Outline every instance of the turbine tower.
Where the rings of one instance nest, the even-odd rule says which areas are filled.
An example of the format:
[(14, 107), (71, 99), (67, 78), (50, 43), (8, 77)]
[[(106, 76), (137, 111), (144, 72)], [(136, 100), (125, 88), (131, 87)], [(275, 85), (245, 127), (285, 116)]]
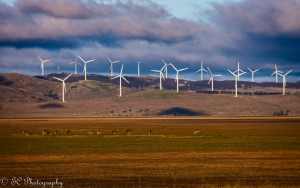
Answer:
[(123, 69), (123, 65), (122, 63), (121, 72), (120, 70), (120, 75), (112, 78), (111, 77), (111, 81), (113, 79), (120, 78), (120, 92), (119, 96), (122, 97), (122, 79), (123, 79), (128, 83), (130, 82), (124, 77), (123, 77), (122, 73)]
[(251, 72), (252, 76), (252, 82), (254, 82), (254, 73), (260, 70), (261, 69), (258, 69), (254, 70), (254, 71), (249, 68), (247, 69)]
[(171, 62), (170, 65), (174, 68), (176, 72), (176, 76), (177, 88), (177, 92), (179, 92), (179, 72), (189, 69), (187, 68), (180, 69), (178, 70)]
[(44, 76), (44, 63), (49, 61), (51, 60), (42, 60), (38, 55), (38, 58), (41, 62), (41, 64), (42, 76)]
[(208, 83), (209, 85), (211, 81), (212, 85), (212, 91), (214, 91), (214, 77), (220, 76), (219, 77), (223, 75), (213, 75), (210, 69), (209, 68), (208, 66), (207, 69), (209, 72), (211, 76), (209, 82)]
[(138, 65), (138, 77), (140, 77), (140, 63), (142, 62), (137, 61)]
[(237, 92), (238, 86), (237, 82), (238, 84), (238, 77), (246, 73), (247, 72), (243, 72), (239, 74), (235, 74), (235, 72), (233, 72), (228, 69), (227, 69), (234, 77), (235, 75), (235, 97), (237, 97)]
[(279, 74), (283, 74), (283, 72), (278, 70), (276, 63), (275, 66), (275, 70), (273, 74), (271, 75), (272, 77), (275, 73), (276, 77), (276, 83), (278, 83), (278, 76)]
[(283, 94), (281, 95), (285, 95), (286, 91), (285, 93), (286, 83), (286, 76), (291, 72), (293, 71), (292, 70), (288, 71), (288, 72), (284, 74), (283, 73), (279, 73), (277, 74), (283, 77)]
[(75, 61), (74, 61), (69, 64), (74, 64), (75, 66), (75, 72), (74, 70), (76, 76), (77, 74), (77, 64), (81, 65), (77, 60), (77, 55)]
[(66, 90), (65, 81), (73, 74), (71, 74), (69, 75), (64, 79), (62, 79), (55, 77), (53, 77), (53, 78), (62, 82), (62, 102), (66, 102), (65, 99), (65, 95), (64, 97)]
[(84, 63), (84, 69), (83, 69), (85, 76), (85, 82), (87, 79), (87, 74), (86, 76), (87, 68), (87, 63), (89, 63), (95, 60), (95, 59), (90, 60), (86, 61), (82, 58), (79, 56), (78, 56)]
[(111, 75), (109, 76), (113, 77), (114, 76), (113, 73), (113, 64), (118, 62), (120, 61), (111, 61), (108, 57), (107, 59), (110, 63), (110, 67)]
[(168, 65), (162, 58), (162, 60), (165, 65), (164, 71), (166, 75), (165, 76), (166, 80), (168, 77)]
[(207, 72), (203, 67), (203, 63), (201, 60), (201, 68), (197, 71), (196, 72), (196, 73), (200, 72), (201, 74), (200, 78), (202, 82), (203, 80), (203, 71)]
[(162, 78), (165, 80), (164, 76), (162, 71), (163, 71), (166, 65), (165, 63), (161, 70), (151, 70), (151, 71), (160, 73), (160, 90), (162, 90), (163, 89), (162, 84)]
[(237, 70), (234, 71), (235, 74), (237, 72), (238, 77), (237, 78), (239, 82), (240, 78), (240, 75), (243, 75), (239, 73), (241, 72), (243, 73), (247, 73), (241, 69), (240, 70), (240, 65), (238, 61), (238, 66)]

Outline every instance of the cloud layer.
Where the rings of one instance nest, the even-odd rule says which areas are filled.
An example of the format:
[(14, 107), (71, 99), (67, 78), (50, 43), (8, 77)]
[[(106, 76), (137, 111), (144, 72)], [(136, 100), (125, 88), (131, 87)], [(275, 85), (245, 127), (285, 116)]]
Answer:
[(238, 60), (244, 67), (268, 69), (273, 69), (275, 62), (284, 70), (293, 68), (295, 76), (299, 74), (300, 54), (300, 11), (300, 2), (296, 0), (283, 1), (279, 0), (262, 0), (258, 2), (249, 0), (238, 2), (233, 1), (225, 4), (213, 4), (214, 9), (205, 12), (205, 22), (199, 17), (199, 21), (194, 21), (179, 19), (167, 12), (165, 8), (148, 0), (137, 3), (133, 1), (110, 3), (92, 0), (54, 0), (50, 1), (30, 0), (19, 0), (12, 6), (0, 2), (0, 67), (3, 72), (20, 71), (32, 74), (38, 74), (39, 63), (36, 57), (38, 55), (53, 61), (47, 66), (53, 70), (58, 66), (67, 71), (71, 71), (72, 67), (66, 63), (73, 60), (77, 54), (88, 58), (96, 58), (96, 62), (90, 65), (90, 71), (95, 72), (108, 72), (108, 63), (105, 58), (117, 59), (126, 64), (128, 74), (136, 72), (136, 59), (144, 62), (144, 72), (149, 75), (151, 68), (161, 67), (161, 58), (171, 62), (180, 67), (190, 67), (192, 72), (198, 68), (200, 61), (204, 61), (209, 66), (219, 72), (223, 72), (228, 68), (234, 69)]

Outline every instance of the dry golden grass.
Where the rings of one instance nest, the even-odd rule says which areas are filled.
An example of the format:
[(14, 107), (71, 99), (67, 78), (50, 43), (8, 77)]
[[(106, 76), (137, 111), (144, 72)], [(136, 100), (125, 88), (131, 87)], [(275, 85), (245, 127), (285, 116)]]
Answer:
[[(64, 187), (221, 187), (295, 187), (300, 186), (300, 118), (240, 118), (236, 119), (228, 118), (223, 119), (217, 118), (194, 118), (190, 119), (184, 118), (173, 119), (145, 118), (116, 119), (110, 118), (83, 118), (75, 119), (67, 118), (61, 119), (0, 119), (0, 177), (13, 177), (17, 176), (37, 178), (41, 180), (53, 180), (57, 178), (64, 183)], [(41, 132), (45, 127), (53, 132), (56, 128), (61, 131), (62, 135), (41, 136)], [(105, 135), (88, 135), (88, 132), (99, 130)], [(133, 129), (133, 136), (127, 136), (123, 134), (126, 129)], [(24, 129), (34, 134), (29, 136), (24, 136), (20, 133)], [(70, 128), (73, 132), (73, 136), (66, 136), (65, 131)], [(114, 136), (110, 135), (113, 128), (120, 134)], [(147, 136), (149, 128), (153, 130), (153, 136)], [(199, 130), (200, 134), (195, 136), (191, 134), (195, 130)]]

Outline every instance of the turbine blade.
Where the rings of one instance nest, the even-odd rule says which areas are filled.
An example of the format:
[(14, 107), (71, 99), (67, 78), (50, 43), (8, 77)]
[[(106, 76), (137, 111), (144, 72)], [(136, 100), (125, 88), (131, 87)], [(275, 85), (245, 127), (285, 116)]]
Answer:
[(167, 64), (164, 64), (164, 65), (161, 70), (162, 72), (164, 70)]
[(210, 69), (209, 68), (208, 66), (207, 68), (208, 70), (211, 75), (213, 75)]
[(122, 76), (120, 77), (123, 79), (128, 83), (130, 82), (124, 77)]
[(238, 75), (236, 76), (240, 76), (247, 73), (245, 72), (243, 72)]
[(156, 70), (151, 70), (152, 72), (156, 72), (160, 73), (162, 71)]
[(44, 61), (38, 56), (37, 56), (40, 61)]
[(212, 77), (211, 77), (208, 83), (209, 85), (212, 80)]
[(55, 79), (60, 81), (64, 81), (61, 79), (56, 77), (52, 77)]
[(107, 60), (111, 63), (113, 62), (107, 57)]
[(68, 79), (72, 74), (71, 74), (67, 76), (64, 80), (64, 81)]
[(94, 59), (90, 60), (89, 60), (85, 63), (89, 63), (96, 60)]
[(234, 76), (236, 76), (234, 72), (233, 72), (228, 69), (227, 70)]
[(111, 77), (111, 81), (113, 79), (119, 78), (121, 76), (119, 75), (120, 76), (116, 76), (112, 78)]
[(80, 57), (80, 56), (78, 56), (81, 60), (82, 61), (85, 63), (86, 63), (85, 59), (84, 61), (83, 58)]
[(177, 71), (178, 71), (176, 67), (171, 63), (169, 64)]
[(293, 71), (291, 70), (287, 72), (284, 76), (286, 76), (291, 72)]
[(161, 71), (160, 73), (161, 75), (164, 80), (165, 80), (164, 73), (163, 75)]
[(120, 70), (120, 75), (122, 75), (123, 69), (123, 65), (122, 63), (121, 72)]
[(183, 71), (188, 69), (190, 68), (185, 68), (178, 70), (178, 72)]

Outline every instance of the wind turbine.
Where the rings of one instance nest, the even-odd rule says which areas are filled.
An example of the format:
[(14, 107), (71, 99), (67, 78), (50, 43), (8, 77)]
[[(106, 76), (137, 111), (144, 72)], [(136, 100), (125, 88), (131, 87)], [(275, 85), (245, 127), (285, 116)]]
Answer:
[(68, 75), (65, 79), (61, 79), (56, 77), (52, 77), (57, 80), (62, 81), (62, 102), (66, 102), (65, 99), (64, 95), (66, 91), (65, 81), (73, 74)]
[(118, 96), (122, 97), (122, 79), (123, 79), (128, 83), (130, 82), (124, 77), (123, 77), (122, 73), (123, 69), (123, 65), (122, 63), (121, 72), (120, 70), (120, 75), (115, 77), (111, 78), (111, 81), (113, 79), (120, 78), (120, 95)]
[(162, 58), (162, 60), (165, 65), (164, 71), (166, 75), (165, 77), (167, 80), (168, 76), (168, 65)]
[(110, 67), (111, 75), (109, 76), (113, 77), (113, 64), (118, 62), (120, 61), (111, 61), (108, 57), (107, 59), (110, 63)]
[(196, 72), (196, 73), (200, 72), (201, 74), (200, 78), (202, 82), (203, 80), (203, 71), (207, 72), (203, 67), (203, 62), (201, 62), (201, 68), (197, 71)]
[(75, 75), (77, 75), (77, 64), (81, 65), (77, 60), (77, 55), (75, 61), (74, 61), (69, 64), (74, 64), (75, 66)]
[(273, 74), (270, 76), (274, 76), (272, 75), (276, 74), (276, 83), (278, 83), (278, 76), (279, 72), (281, 74), (283, 74), (283, 72), (278, 70), (276, 63), (275, 65), (275, 70)]
[(211, 76), (210, 81), (209, 79), (208, 85), (211, 81), (212, 85), (212, 92), (214, 89), (214, 77), (217, 76), (223, 76), (221, 75), (213, 75), (210, 69), (209, 68), (208, 66), (207, 68)]
[(247, 72), (243, 72), (239, 74), (235, 74), (235, 72), (233, 72), (228, 69), (227, 69), (234, 77), (235, 75), (235, 97), (237, 97), (237, 93), (238, 85), (237, 86), (238, 81), (238, 77), (246, 73)]
[(283, 77), (283, 94), (281, 95), (285, 95), (286, 79), (286, 76), (291, 72), (293, 71), (292, 70), (288, 71), (288, 72), (284, 74), (283, 73), (279, 73), (277, 74)]
[(162, 72), (164, 69), (166, 65), (165, 63), (161, 70), (151, 70), (151, 71), (160, 73), (160, 90), (162, 90), (163, 89), (162, 84), (162, 78), (165, 79), (163, 73)]
[(252, 82), (254, 82), (254, 73), (260, 70), (261, 69), (258, 69), (254, 70), (254, 71), (249, 68), (248, 69), (252, 74)]
[(44, 63), (49, 61), (51, 60), (45, 60), (41, 59), (38, 55), (38, 58), (41, 62), (41, 64), (42, 76), (44, 76)]
[(84, 63), (84, 69), (83, 69), (85, 76), (85, 82), (87, 80), (86, 77), (87, 67), (87, 63), (89, 63), (95, 60), (95, 59), (90, 60), (86, 61), (82, 58), (79, 56), (78, 56)]
[(142, 62), (137, 61), (138, 65), (138, 77), (140, 77), (140, 63)]
[(240, 65), (238, 61), (238, 69), (233, 72), (236, 73), (237, 72), (238, 77), (237, 77), (239, 82), (240, 78), (240, 75), (243, 75), (239, 73), (241, 72), (243, 73), (247, 73), (241, 69), (240, 70)]
[(187, 68), (180, 69), (178, 70), (171, 62), (170, 65), (174, 68), (176, 72), (176, 76), (177, 88), (177, 92), (179, 92), (179, 72), (189, 69)]

